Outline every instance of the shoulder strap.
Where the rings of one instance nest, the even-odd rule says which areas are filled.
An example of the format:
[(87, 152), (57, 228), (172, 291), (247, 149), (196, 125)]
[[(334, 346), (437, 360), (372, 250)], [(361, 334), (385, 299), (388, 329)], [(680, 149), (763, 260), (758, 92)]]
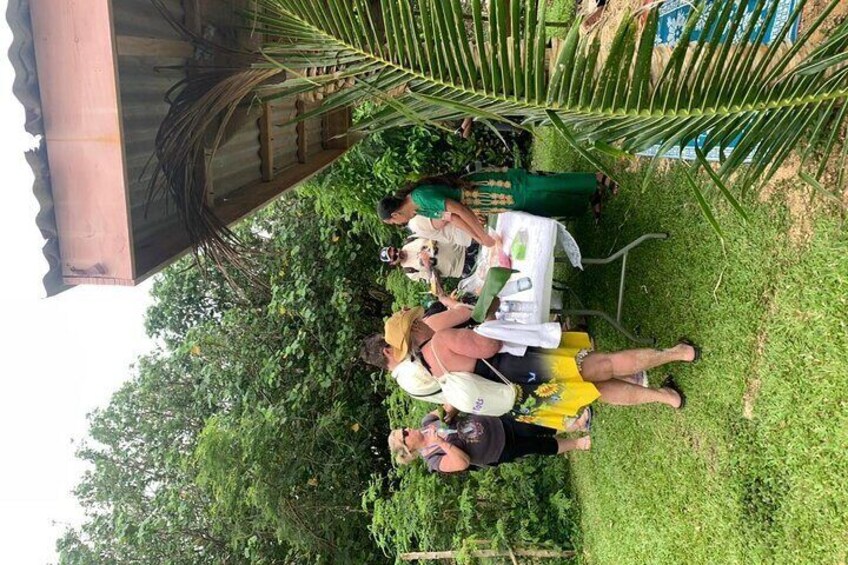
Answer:
[(447, 373), (449, 372), (441, 361), (437, 353), (436, 349), (435, 344), (432, 343), (432, 338), (431, 341), (431, 350), (438, 364), (443, 372), (443, 373)]
[[(505, 377), (501, 372), (485, 359), (481, 359), (504, 383), (510, 386), (514, 384)], [(441, 361), (438, 355), (434, 344), (431, 349), (436, 360), (439, 365), (444, 373), (449, 373), (449, 372)]]
[(496, 368), (485, 359), (482, 359), (483, 363), (489, 367), (504, 383), (511, 386), (515, 384), (510, 381)]

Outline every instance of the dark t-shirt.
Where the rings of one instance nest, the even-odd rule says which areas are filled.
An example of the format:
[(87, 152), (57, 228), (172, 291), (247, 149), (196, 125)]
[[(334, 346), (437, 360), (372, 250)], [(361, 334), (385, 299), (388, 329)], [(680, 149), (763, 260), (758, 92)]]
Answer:
[[(449, 425), (442, 424), (436, 415), (429, 414), (422, 419), (422, 427), (434, 425), (442, 428), (441, 434), (447, 442), (463, 450), (469, 456), (471, 465), (482, 466), (495, 464), (503, 451), (505, 443), (505, 434), (503, 425), (499, 417), (464, 415), (459, 417)], [(441, 460), (446, 454), (440, 447), (426, 448), (421, 452), (430, 471), (438, 471)]]

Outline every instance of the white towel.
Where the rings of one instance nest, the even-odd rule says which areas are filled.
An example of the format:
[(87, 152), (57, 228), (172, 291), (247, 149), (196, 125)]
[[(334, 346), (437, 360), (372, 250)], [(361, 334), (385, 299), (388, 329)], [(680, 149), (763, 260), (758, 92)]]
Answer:
[(473, 331), (485, 337), (500, 340), (503, 344), (500, 353), (508, 353), (519, 357), (524, 355), (528, 346), (554, 349), (558, 347), (561, 341), (562, 331), (560, 324), (553, 322), (537, 324), (525, 324), (504, 320), (485, 321)]

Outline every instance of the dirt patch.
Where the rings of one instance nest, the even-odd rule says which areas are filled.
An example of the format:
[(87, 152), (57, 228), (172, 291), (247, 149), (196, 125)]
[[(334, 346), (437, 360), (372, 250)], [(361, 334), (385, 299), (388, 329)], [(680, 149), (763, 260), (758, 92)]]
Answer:
[(797, 247), (802, 247), (808, 244), (813, 234), (813, 228), (812, 219), (815, 215), (814, 208), (814, 204), (811, 204), (809, 196), (805, 191), (799, 190), (789, 190), (786, 195), (786, 202), (791, 218), (791, 224), (788, 234), (790, 242)]
[(749, 420), (753, 420), (754, 410), (754, 405), (759, 393), (762, 384), (759, 378), (750, 379), (747, 384), (745, 392), (743, 395), (743, 417)]
[(810, 193), (813, 189), (798, 181), (798, 175), (800, 168), (800, 158), (792, 154), (777, 171), (771, 180), (762, 187), (758, 197), (762, 203), (772, 202), (780, 197), (784, 200), (790, 215), (790, 225), (788, 233), (790, 243), (798, 247), (802, 247), (808, 243), (813, 233), (812, 219), (821, 205)]
[[(797, 179), (801, 160), (795, 154), (784, 162), (770, 181), (762, 187), (759, 197), (761, 202), (772, 202), (780, 198), (787, 206), (791, 221), (788, 236), (792, 244), (801, 247), (808, 243), (813, 233), (812, 219), (826, 205), (832, 205), (841, 198), (843, 208), (848, 208), (848, 185), (842, 194), (834, 194), (832, 201), (826, 203), (825, 197), (812, 194), (813, 189)], [(619, 26), (625, 17), (638, 18), (645, 12), (643, 0), (609, 0), (603, 15), (598, 23), (589, 33), (599, 38), (601, 42), (600, 59), (604, 61), (609, 51)], [(793, 60), (799, 61), (807, 55), (810, 50), (827, 39), (833, 29), (848, 17), (848, 1), (843, 1), (836, 6), (823, 23), (813, 34), (806, 48), (796, 55)], [(802, 13), (799, 35), (803, 34), (820, 16), (832, 0), (809, 0)], [(666, 46), (654, 49), (654, 60), (652, 64), (652, 76), (658, 77), (671, 52)], [(837, 163), (832, 163), (822, 179), (822, 186), (834, 188), (838, 176)], [(580, 11), (585, 18), (594, 11), (595, 2), (588, 0), (581, 3)], [(659, 169), (667, 170), (671, 165), (670, 160), (661, 160)], [(635, 161), (632, 167), (639, 167)]]
[[(829, 37), (831, 30), (845, 19), (848, 15), (848, 3), (841, 1), (834, 9), (823, 24), (813, 35), (811, 39), (814, 44), (820, 43)], [(799, 35), (804, 33), (805, 29), (814, 23), (827, 6), (830, 4), (831, 0), (808, 0), (802, 12), (801, 20), (799, 28)]]
[(778, 189), (784, 187), (788, 181), (796, 179), (800, 168), (800, 159), (797, 155), (792, 155), (784, 161), (783, 165), (778, 169), (772, 179), (762, 187), (759, 196), (760, 202), (768, 202), (772, 200), (779, 191)]
[(721, 458), (718, 452), (718, 449), (714, 443), (707, 441), (697, 433), (690, 430), (687, 433), (689, 443), (693, 452), (698, 454), (705, 462), (710, 474), (714, 475), (718, 475), (720, 471)]

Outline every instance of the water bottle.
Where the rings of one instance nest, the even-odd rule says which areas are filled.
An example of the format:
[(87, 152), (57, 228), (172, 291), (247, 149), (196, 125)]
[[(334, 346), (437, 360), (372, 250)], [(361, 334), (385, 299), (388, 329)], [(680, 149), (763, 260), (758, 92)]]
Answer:
[(447, 440), (451, 435), (457, 434), (457, 430), (449, 428), (445, 425), (441, 425), (436, 431), (436, 436), (443, 440)]
[(532, 313), (536, 311), (536, 305), (534, 302), (516, 301), (501, 301), (500, 311), (507, 313)]
[(498, 295), (500, 297), (505, 297), (520, 292), (531, 289), (533, 285), (531, 279), (528, 277), (523, 277), (516, 280), (511, 281), (506, 284)]

